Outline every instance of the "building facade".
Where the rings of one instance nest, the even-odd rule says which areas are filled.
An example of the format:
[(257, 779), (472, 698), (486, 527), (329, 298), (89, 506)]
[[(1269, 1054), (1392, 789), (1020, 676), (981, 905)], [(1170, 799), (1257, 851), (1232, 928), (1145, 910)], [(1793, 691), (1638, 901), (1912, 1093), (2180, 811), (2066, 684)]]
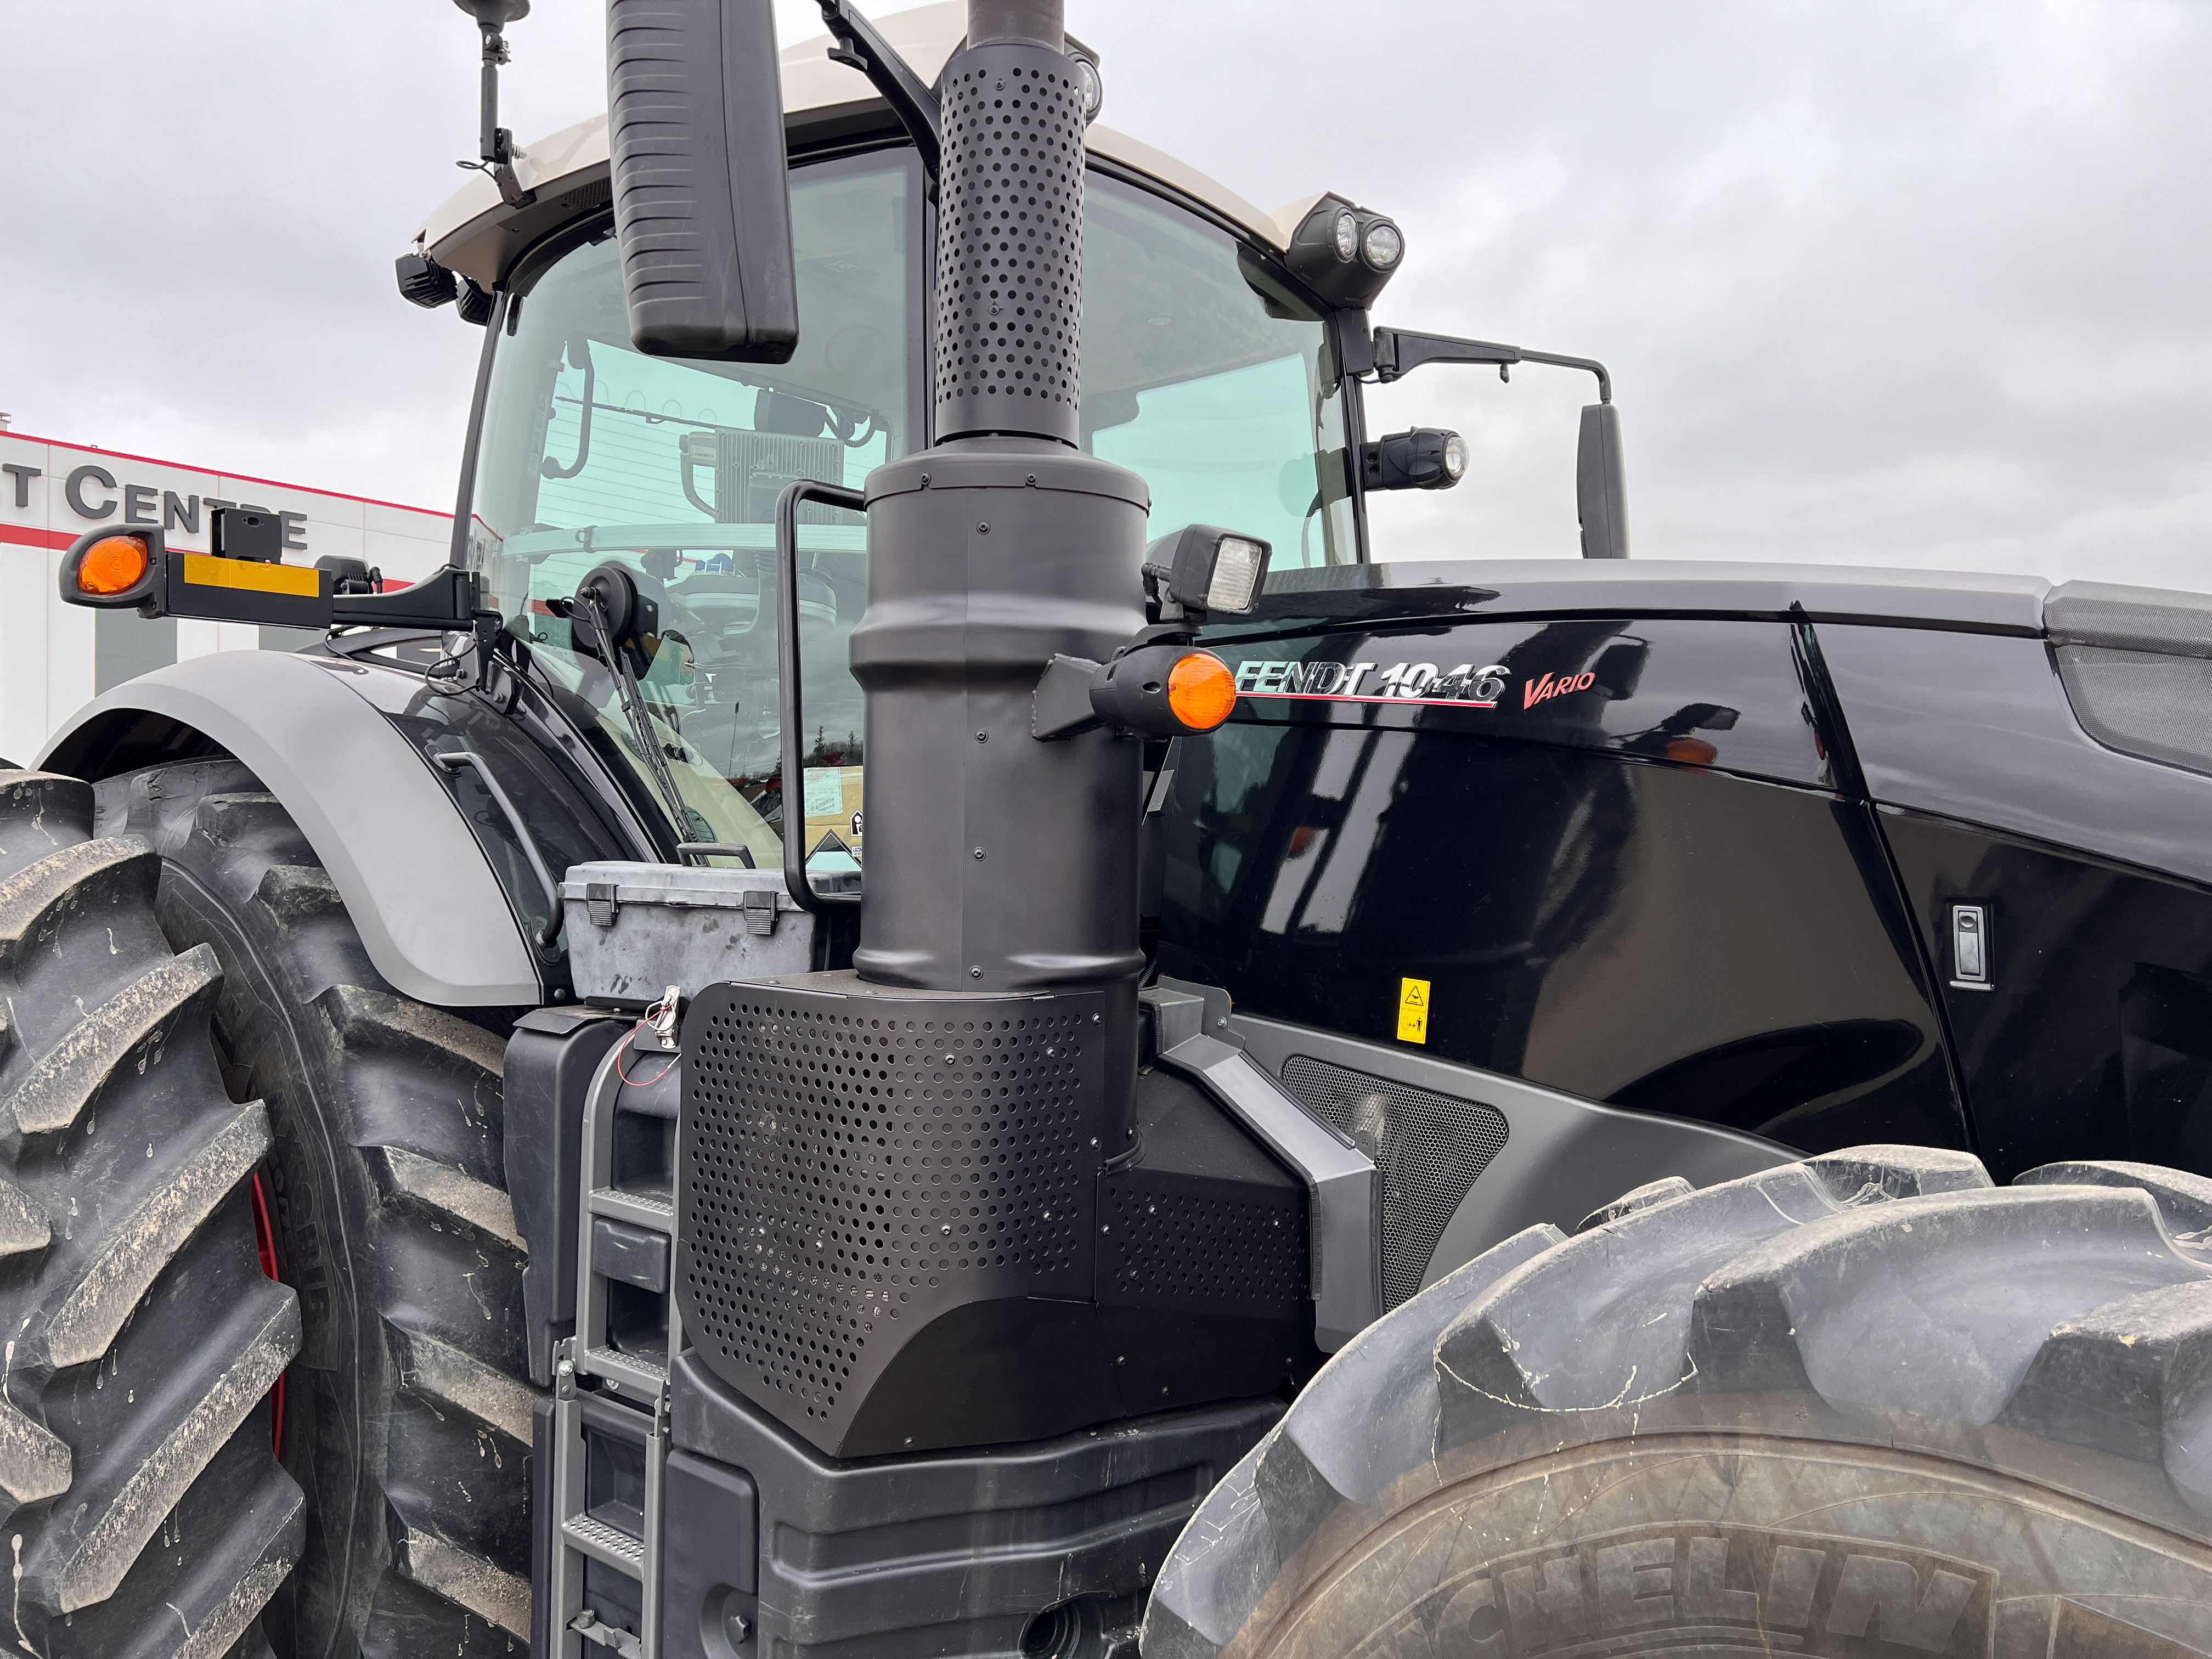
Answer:
[(212, 507), (244, 505), (281, 515), (287, 562), (310, 564), (327, 554), (362, 558), (390, 583), (417, 580), (447, 561), (451, 540), (451, 514), (0, 430), (0, 759), (28, 765), (61, 722), (99, 694), (151, 668), (225, 649), (295, 648), (308, 637), (292, 630), (186, 619), (149, 621), (129, 611), (94, 611), (63, 604), (58, 589), (61, 554), (81, 533), (98, 526), (158, 526), (174, 548), (206, 552)]

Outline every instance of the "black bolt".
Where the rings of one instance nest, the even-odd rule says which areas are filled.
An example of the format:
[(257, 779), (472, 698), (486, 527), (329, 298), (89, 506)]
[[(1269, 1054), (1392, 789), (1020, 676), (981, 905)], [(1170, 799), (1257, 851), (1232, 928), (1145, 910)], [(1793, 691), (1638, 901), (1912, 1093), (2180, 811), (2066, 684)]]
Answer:
[(979, 965), (970, 968), (971, 978), (981, 978), (982, 971)]
[(988, 732), (980, 731), (975, 733), (975, 739), (980, 743), (988, 741)]
[(1033, 487), (1037, 483), (1036, 475), (1030, 474), (1026, 477), (1026, 486)]
[(979, 860), (985, 858), (985, 850), (980, 848), (974, 849), (973, 856)]
[(978, 533), (989, 533), (990, 526), (986, 521), (978, 524)]

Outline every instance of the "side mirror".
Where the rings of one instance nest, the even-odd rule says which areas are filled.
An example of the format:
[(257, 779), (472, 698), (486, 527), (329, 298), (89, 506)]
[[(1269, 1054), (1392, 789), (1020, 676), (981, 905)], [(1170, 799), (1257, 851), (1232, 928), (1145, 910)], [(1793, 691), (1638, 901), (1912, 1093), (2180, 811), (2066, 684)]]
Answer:
[(1600, 402), (1583, 409), (1577, 452), (1577, 489), (1583, 556), (1587, 558), (1627, 558), (1628, 553), (1624, 468), (1618, 410), (1612, 404), (1610, 373), (1596, 360), (1538, 351), (1502, 343), (1380, 328), (1374, 331), (1372, 346), (1377, 380), (1387, 386), (1427, 362), (1454, 362), (1497, 367), (1502, 380), (1510, 380), (1511, 367), (1526, 362), (1589, 372), (1597, 379)]
[(797, 344), (799, 325), (781, 96), (771, 0), (608, 0), (607, 47), (611, 184), (631, 337), (646, 355), (775, 363), (788, 362)]
[(1583, 558), (1625, 559), (1629, 556), (1624, 469), (1619, 409), (1609, 402), (1584, 406), (1581, 414), (1577, 468), (1577, 495)]

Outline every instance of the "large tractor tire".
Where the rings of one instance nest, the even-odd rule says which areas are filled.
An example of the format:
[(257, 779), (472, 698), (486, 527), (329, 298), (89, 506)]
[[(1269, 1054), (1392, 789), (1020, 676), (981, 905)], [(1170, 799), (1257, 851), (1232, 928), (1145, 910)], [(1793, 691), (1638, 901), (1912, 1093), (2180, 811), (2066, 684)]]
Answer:
[(297, 1298), (264, 1273), (253, 1209), (253, 1176), (270, 1142), (263, 1105), (228, 1093), (207, 1033), (222, 975), (211, 951), (172, 951), (155, 919), (159, 860), (141, 839), (93, 837), (94, 791), (79, 780), (14, 769), (0, 778), (0, 1507), (10, 1578), (0, 1641), (9, 1654), (112, 1659), (266, 1654), (255, 1620), (303, 1549), (302, 1494), (272, 1456), (270, 1392), (300, 1342)]
[(520, 1293), (525, 1257), (501, 1173), (501, 1038), (483, 1026), (398, 995), (376, 972), (331, 879), (290, 816), (248, 770), (232, 761), (199, 761), (160, 767), (101, 784), (100, 821), (144, 836), (162, 858), (160, 920), (175, 947), (210, 954), (223, 972), (214, 1028), (237, 1091), (266, 1101), (273, 1138), (270, 1188), (277, 1272), (301, 1293), (302, 1349), (288, 1380), (282, 1458), (308, 1498), (306, 1552), (265, 1616), (270, 1639), (283, 1659), (465, 1659), (526, 1651), (528, 1639), (530, 1389)]
[(2184, 1659), (2212, 1652), (2212, 1181), (2134, 1164), (2054, 1164), (2000, 1190), (1966, 1154), (1873, 1146), (1808, 1159), (1698, 1192), (1674, 1179), (1627, 1194), (1568, 1237), (1543, 1226), (1509, 1240), (1410, 1301), (1340, 1352), (1196, 1514), (1161, 1571), (1142, 1639), (1146, 1659), (1287, 1659), (1784, 1655), (1836, 1659)]

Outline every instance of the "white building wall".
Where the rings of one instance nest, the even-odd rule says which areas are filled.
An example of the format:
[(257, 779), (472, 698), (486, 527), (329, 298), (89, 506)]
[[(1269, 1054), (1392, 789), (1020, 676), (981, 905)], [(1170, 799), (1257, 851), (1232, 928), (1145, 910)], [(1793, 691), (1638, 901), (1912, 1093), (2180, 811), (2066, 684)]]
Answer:
[[(451, 540), (449, 514), (9, 433), (0, 433), (0, 757), (27, 765), (58, 726), (95, 695), (97, 612), (63, 603), (58, 589), (61, 554), (77, 536), (95, 526), (149, 524), (164, 527), (170, 546), (207, 551), (210, 502), (248, 505), (289, 515), (286, 562), (309, 564), (325, 554), (362, 557), (391, 581), (416, 581), (446, 562)], [(179, 658), (259, 647), (259, 629), (249, 625), (179, 619), (175, 627)]]

